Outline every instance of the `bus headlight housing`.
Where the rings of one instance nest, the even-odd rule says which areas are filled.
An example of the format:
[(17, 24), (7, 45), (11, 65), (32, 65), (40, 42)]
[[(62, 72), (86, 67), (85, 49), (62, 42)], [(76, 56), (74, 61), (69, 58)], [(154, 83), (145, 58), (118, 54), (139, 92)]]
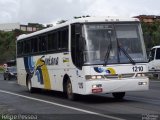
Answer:
[(86, 80), (92, 80), (103, 79), (105, 77), (101, 75), (87, 75), (85, 76)]
[(138, 73), (137, 72), (136, 77), (146, 77), (148, 75), (145, 73)]

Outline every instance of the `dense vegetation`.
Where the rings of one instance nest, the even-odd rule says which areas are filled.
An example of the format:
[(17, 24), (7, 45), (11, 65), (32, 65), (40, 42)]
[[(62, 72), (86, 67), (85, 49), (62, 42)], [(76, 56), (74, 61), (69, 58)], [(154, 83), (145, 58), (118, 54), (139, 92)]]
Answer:
[(16, 57), (16, 36), (25, 33), (19, 30), (13, 30), (15, 31), (8, 32), (0, 31), (0, 64), (2, 64), (7, 61), (10, 60), (15, 59)]
[(0, 52), (1, 56), (0, 59), (0, 63), (2, 63), (7, 60), (12, 59), (16, 58), (15, 57), (16, 46), (15, 42), (16, 38), (14, 34), (14, 32), (5, 32), (1, 31), (0, 34)]
[(155, 22), (148, 24), (150, 23), (142, 23), (143, 34), (145, 42), (145, 44), (148, 52), (150, 49), (150, 48), (154, 47), (152, 46), (160, 45), (160, 22), (156, 21)]
[[(6, 61), (8, 60), (15, 59), (16, 57), (16, 36), (25, 33), (19, 30), (15, 30), (11, 32), (8, 32), (0, 31), (0, 56), (1, 54), (0, 59), (0, 64), (2, 64)], [(142, 23), (142, 27), (144, 36), (145, 44), (148, 52), (150, 48), (156, 45), (160, 45), (160, 22), (156, 22), (156, 21), (153, 23), (149, 23), (151, 24), (146, 23)]]

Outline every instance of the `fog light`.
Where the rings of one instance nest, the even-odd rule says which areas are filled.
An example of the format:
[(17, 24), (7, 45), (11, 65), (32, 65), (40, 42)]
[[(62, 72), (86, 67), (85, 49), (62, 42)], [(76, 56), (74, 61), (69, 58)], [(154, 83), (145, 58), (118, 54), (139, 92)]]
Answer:
[(147, 82), (143, 82), (143, 85), (147, 85)]
[(97, 88), (97, 85), (92, 85), (92, 88)]
[(147, 85), (147, 82), (139, 82), (138, 85)]
[(92, 85), (93, 90), (95, 88), (101, 88), (102, 86), (102, 84), (94, 84), (96, 85)]

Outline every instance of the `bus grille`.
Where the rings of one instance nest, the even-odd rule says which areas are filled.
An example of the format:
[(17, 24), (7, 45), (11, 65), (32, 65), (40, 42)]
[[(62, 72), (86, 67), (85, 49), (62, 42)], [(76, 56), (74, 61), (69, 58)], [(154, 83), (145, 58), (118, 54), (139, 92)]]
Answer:
[(105, 75), (103, 76), (107, 79), (111, 79), (122, 78), (129, 78), (134, 77), (135, 74), (133, 73), (129, 74), (121, 74), (109, 75)]

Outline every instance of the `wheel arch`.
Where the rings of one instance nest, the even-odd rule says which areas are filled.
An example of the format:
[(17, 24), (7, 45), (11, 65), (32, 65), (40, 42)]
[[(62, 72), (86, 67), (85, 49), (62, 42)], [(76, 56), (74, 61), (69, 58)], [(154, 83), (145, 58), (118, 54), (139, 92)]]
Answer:
[(26, 85), (27, 87), (27, 83), (29, 79), (30, 81), (31, 75), (27, 73), (26, 76)]
[(66, 88), (65, 88), (68, 80), (70, 80), (70, 78), (68, 74), (65, 74), (63, 78), (63, 92), (66, 93)]
[(26, 85), (27, 87), (28, 77), (29, 79), (29, 74), (27, 74), (26, 77)]

